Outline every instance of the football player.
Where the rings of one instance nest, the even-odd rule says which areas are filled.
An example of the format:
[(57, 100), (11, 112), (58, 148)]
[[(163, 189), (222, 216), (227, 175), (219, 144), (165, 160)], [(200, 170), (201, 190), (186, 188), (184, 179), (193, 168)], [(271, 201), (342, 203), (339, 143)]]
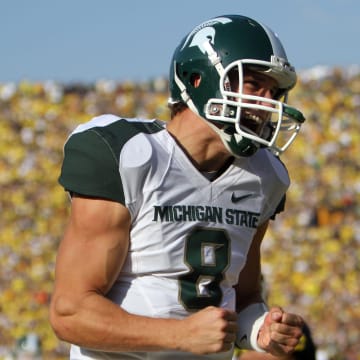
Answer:
[(304, 120), (302, 113), (286, 103), (288, 93), (296, 84), (296, 75), (276, 34), (266, 26), (245, 16), (229, 15), (211, 19), (194, 28), (180, 43), (174, 53), (170, 68), (170, 99), (171, 118), (166, 124), (156, 120), (126, 119), (113, 115), (103, 115), (77, 127), (65, 144), (63, 163), (59, 182), (71, 195), (72, 202), (70, 219), (58, 251), (55, 284), (50, 313), (51, 324), (59, 338), (72, 344), (70, 359), (232, 359), (234, 345), (279, 355), (292, 353), (301, 337), (302, 318), (279, 307), (268, 309), (261, 295), (260, 246), (270, 220), (283, 210), (285, 194), (289, 185), (288, 172), (278, 157), (292, 143)]

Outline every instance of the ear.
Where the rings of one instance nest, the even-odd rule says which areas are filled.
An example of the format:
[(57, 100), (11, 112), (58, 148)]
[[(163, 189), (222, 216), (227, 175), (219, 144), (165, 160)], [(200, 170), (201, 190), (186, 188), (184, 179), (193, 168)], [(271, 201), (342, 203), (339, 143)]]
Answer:
[(201, 75), (197, 73), (193, 73), (191, 76), (190, 81), (193, 87), (198, 88), (200, 86), (201, 80)]

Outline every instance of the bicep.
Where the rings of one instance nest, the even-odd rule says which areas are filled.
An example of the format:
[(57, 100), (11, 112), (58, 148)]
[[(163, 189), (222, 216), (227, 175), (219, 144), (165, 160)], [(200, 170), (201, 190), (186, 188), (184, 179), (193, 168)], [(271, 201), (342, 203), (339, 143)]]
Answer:
[(129, 240), (130, 216), (127, 209), (121, 204), (107, 200), (73, 197), (70, 219), (64, 236), (59, 248), (56, 267), (56, 290), (62, 294), (67, 293), (73, 297), (77, 295), (81, 296), (91, 291), (104, 294), (110, 289), (117, 277), (126, 258)]
[(251, 303), (254, 302), (262, 301), (261, 292), (261, 264), (260, 247), (268, 226), (268, 222), (266, 222), (260, 226), (254, 236), (248, 253), (246, 263), (239, 276), (238, 283), (235, 287), (237, 303), (237, 312)]

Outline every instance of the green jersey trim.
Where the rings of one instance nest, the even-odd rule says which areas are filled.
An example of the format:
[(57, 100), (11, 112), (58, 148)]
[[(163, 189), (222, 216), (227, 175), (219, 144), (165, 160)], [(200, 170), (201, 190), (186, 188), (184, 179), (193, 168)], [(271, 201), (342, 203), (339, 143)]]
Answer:
[(64, 148), (64, 160), (62, 166), (59, 182), (65, 189), (71, 193), (77, 193), (85, 196), (103, 198), (125, 204), (125, 200), (121, 176), (119, 172), (119, 159), (122, 148), (127, 141), (134, 136), (140, 133), (151, 134), (164, 129), (160, 122), (155, 121), (151, 122), (146, 122), (123, 119), (119, 119), (105, 126), (95, 126), (88, 128), (80, 132), (74, 132), (67, 141)]

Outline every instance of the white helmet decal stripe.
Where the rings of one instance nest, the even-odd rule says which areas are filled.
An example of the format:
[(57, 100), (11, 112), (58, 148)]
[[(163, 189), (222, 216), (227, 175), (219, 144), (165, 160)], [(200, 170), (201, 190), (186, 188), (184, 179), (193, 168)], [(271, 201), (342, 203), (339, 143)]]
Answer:
[(202, 46), (203, 42), (207, 39), (211, 39), (213, 44), (213, 42), (215, 34), (215, 29), (211, 26), (218, 23), (225, 24), (233, 21), (229, 18), (223, 17), (218, 17), (220, 18), (213, 19), (205, 22), (196, 27), (187, 37), (180, 51), (184, 49), (187, 45), (191, 37), (194, 36), (194, 37), (189, 47), (194, 46), (198, 46), (200, 50), (204, 53), (205, 53), (205, 51)]
[(271, 43), (272, 47), (274, 51), (274, 55), (281, 58), (286, 59), (287, 57), (284, 49), (277, 34), (273, 32), (270, 28), (261, 23), (260, 24), (266, 33)]
[(207, 27), (202, 29), (197, 33), (195, 34), (189, 46), (189, 47), (198, 46), (201, 52), (204, 54), (206, 53), (206, 49), (204, 48), (204, 44), (208, 44), (209, 43), (214, 44), (215, 33), (215, 29), (212, 27)]

